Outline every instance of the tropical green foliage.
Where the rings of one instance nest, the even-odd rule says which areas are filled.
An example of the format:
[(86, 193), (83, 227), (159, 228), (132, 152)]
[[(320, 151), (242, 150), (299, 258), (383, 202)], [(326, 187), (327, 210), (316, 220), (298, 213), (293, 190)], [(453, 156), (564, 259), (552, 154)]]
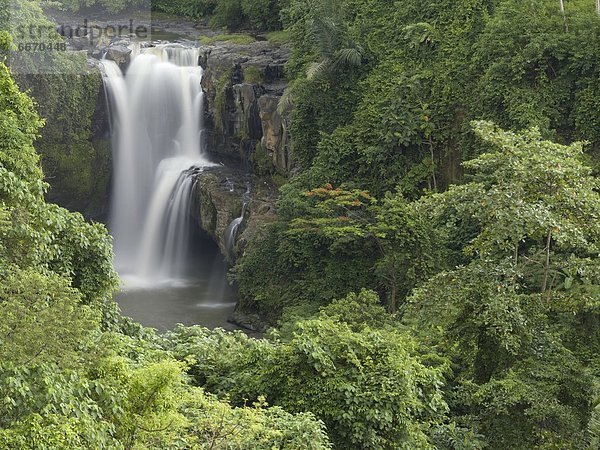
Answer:
[(236, 30), (242, 28), (260, 31), (281, 29), (281, 20), (280, 16), (282, 8), (286, 5), (287, 0), (178, 0), (174, 1), (158, 0), (152, 2), (152, 7), (159, 11), (173, 14), (184, 15), (196, 19), (209, 19), (210, 24), (215, 27), (224, 27), (230, 30)]
[(110, 181), (111, 159), (110, 144), (106, 136), (94, 131), (98, 126), (92, 124), (94, 118), (102, 118), (101, 114), (95, 117), (96, 110), (105, 101), (100, 74), (82, 65), (80, 73), (46, 74), (19, 76), (17, 81), (37, 101), (39, 114), (45, 119), (46, 125), (42, 130), (40, 139), (36, 143), (36, 147), (42, 156), (42, 165), (51, 185), (46, 198), (72, 210), (79, 211), (88, 216), (96, 217), (104, 213)]
[(152, 0), (152, 9), (158, 11), (171, 14), (181, 15), (192, 18), (197, 19), (209, 17), (213, 14), (219, 0), (176, 0), (172, 1), (164, 0)]
[(57, 6), (62, 9), (67, 11), (76, 12), (82, 10), (99, 9), (112, 14), (117, 13), (134, 8), (141, 8), (142, 11), (149, 10), (151, 4), (151, 0), (58, 0), (48, 2), (52, 6)]
[[(304, 192), (297, 187), (310, 182), (310, 176), (300, 176), (281, 191), (279, 222), (271, 226), (270, 233), (244, 256), (236, 269), (242, 294), (251, 296), (244, 305), (273, 312), (283, 309), (285, 318), (310, 313), (309, 304), (324, 304), (361, 286), (378, 289), (384, 302), (422, 346), (452, 360), (444, 396), (451, 420), (438, 440), (433, 429), (429, 436), (441, 448), (448, 444), (451, 429), (460, 430), (468, 448), (561, 448), (581, 448), (589, 439), (586, 429), (595, 392), (593, 375), (597, 369), (598, 334), (590, 324), (597, 324), (600, 295), (599, 235), (600, 199), (597, 179), (588, 166), (580, 142), (567, 146), (544, 140), (538, 128), (521, 133), (505, 132), (490, 122), (473, 122), (480, 156), (463, 164), (469, 182), (407, 202), (400, 190), (377, 201), (364, 190), (335, 188), (330, 184)], [(359, 323), (372, 321), (350, 297), (348, 307), (339, 312), (335, 302), (325, 308), (334, 320), (325, 327), (342, 336), (345, 332), (333, 324), (357, 314)], [(293, 343), (300, 333), (286, 325), (282, 329)], [(279, 264), (263, 268), (260, 261), (275, 258)], [(391, 326), (379, 318), (376, 327), (379, 331)], [(363, 448), (378, 448), (378, 444), (362, 442)], [(294, 390), (309, 389), (306, 380)], [(278, 375), (269, 374), (271, 386)], [(340, 442), (352, 439), (346, 435)]]
[[(45, 119), (46, 125), (41, 131), (41, 137), (34, 143), (42, 158), (42, 164), (46, 177), (53, 181), (46, 195), (48, 199), (72, 210), (81, 212), (88, 216), (102, 215), (108, 189), (110, 173), (110, 152), (108, 140), (100, 132), (101, 124), (92, 124), (96, 111), (105, 102), (100, 75), (97, 70), (88, 67), (85, 56), (79, 52), (43, 51), (35, 52), (19, 51), (12, 54), (9, 61), (18, 84), (24, 90), (29, 92), (37, 104), (38, 113)], [(32, 42), (63, 42), (62, 37), (56, 33), (54, 24), (46, 18), (38, 1), (20, 1), (18, 9), (5, 0), (0, 0), (0, 7), (5, 8), (6, 17), (0, 17), (0, 28), (9, 30), (15, 47)], [(29, 33), (22, 30), (34, 30)]]
[[(278, 317), (284, 307), (298, 305), (312, 305), (316, 308), (348, 293), (374, 284), (369, 266), (378, 249), (375, 244), (366, 237), (366, 228), (370, 215), (370, 206), (375, 201), (368, 193), (356, 190), (350, 191), (327, 184), (322, 188), (306, 191), (297, 191), (296, 186), (286, 185), (286, 189), (294, 189), (294, 196), (286, 195), (286, 202), (279, 205), (280, 221), (274, 224), (267, 230), (264, 240), (253, 243), (256, 247), (249, 250), (236, 269), (236, 276), (240, 283), (240, 292), (247, 308), (255, 307), (271, 318)], [(272, 261), (267, 275), (265, 261)], [(265, 284), (265, 277), (269, 277), (271, 282)]]
[(378, 196), (400, 187), (407, 196), (415, 197), (423, 188), (442, 189), (461, 176), (460, 160), (475, 155), (469, 121), (476, 119), (493, 120), (502, 127), (519, 130), (537, 125), (544, 137), (564, 142), (576, 139), (591, 140), (590, 151), (596, 151), (595, 111), (598, 104), (595, 89), (597, 49), (592, 38), (600, 26), (591, 1), (571, 1), (566, 6), (567, 31), (556, 0), (536, 0), (532, 2), (494, 0), (377, 2), (338, 0), (334, 1), (292, 1), (283, 16), (291, 34), (293, 53), (288, 69), (294, 80), (291, 88), (293, 101), (292, 126), (294, 156), (297, 162), (314, 177), (313, 186), (328, 182), (352, 182)]
[[(597, 176), (598, 34), (600, 23), (591, 2), (492, 0), (428, 1), (292, 0), (288, 2), (232, 0), (198, 1), (153, 4), (158, 9), (212, 19), (213, 23), (231, 28), (278, 29), (283, 22), (293, 53), (287, 67), (290, 83), (282, 110), (292, 105), (290, 134), (298, 174), (281, 188), (276, 219), (247, 248), (232, 273), (239, 283), (242, 311), (256, 312), (276, 327), (257, 340), (243, 333), (182, 326), (161, 336), (122, 317), (111, 298), (117, 284), (109, 238), (104, 227), (45, 201), (46, 183), (34, 145), (42, 150), (42, 162), (69, 185), (94, 183), (82, 169), (97, 155), (88, 140), (94, 107), (86, 102), (97, 90), (99, 78), (66, 78), (55, 72), (56, 92), (35, 78), (20, 76), (19, 83), (30, 86), (49, 127), (45, 132), (32, 98), (20, 91), (8, 68), (0, 62), (0, 448), (255, 449), (595, 449), (600, 441), (600, 196)], [(24, 2), (23, 17), (44, 22), (38, 2)], [(0, 49), (8, 52), (15, 36), (0, 32)], [(99, 5), (116, 12), (131, 3), (110, 1)], [(60, 56), (54, 62), (74, 67), (81, 62)], [(253, 162), (266, 176), (272, 170), (259, 158)], [(60, 135), (67, 135), (72, 145), (59, 152)], [(61, 113), (70, 107), (78, 111), (78, 122)], [(98, 4), (62, 3), (71, 10)], [(222, 90), (217, 86), (217, 127)]]
[(240, 405), (264, 397), (268, 401), (292, 412), (311, 411), (326, 424), (329, 434), (337, 448), (433, 448), (429, 435), (431, 428), (441, 426), (446, 418), (446, 405), (442, 397), (443, 376), (447, 367), (443, 359), (432, 355), (420, 355), (415, 342), (405, 333), (395, 328), (394, 323), (378, 303), (377, 295), (363, 290), (359, 295), (351, 295), (324, 308), (316, 318), (290, 324), (286, 340), (273, 335), (271, 342), (253, 340), (242, 334), (215, 333), (201, 328), (180, 328), (168, 337), (179, 360), (191, 361), (190, 374), (196, 383)]
[[(564, 146), (544, 141), (536, 129), (520, 135), (499, 130), (492, 123), (475, 123), (477, 134), (495, 150), (466, 163), (464, 167), (473, 172), (473, 181), (422, 201), (430, 205), (433, 220), (441, 227), (448, 227), (450, 242), (461, 242), (466, 264), (432, 277), (410, 297), (404, 318), (429, 342), (444, 349), (462, 369), (455, 371), (456, 381), (451, 392), (452, 404), (468, 424), (475, 418), (483, 435), (489, 436), (491, 448), (579, 448), (584, 440), (583, 425), (588, 420), (593, 383), (585, 368), (587, 352), (574, 353), (575, 348), (588, 347), (593, 353), (599, 344), (595, 334), (571, 334), (584, 322), (597, 316), (600, 297), (598, 256), (600, 239), (598, 227), (588, 225), (596, 222), (600, 214), (600, 200), (596, 180), (582, 163), (581, 145)], [(470, 220), (472, 233), (464, 237), (463, 223)]]

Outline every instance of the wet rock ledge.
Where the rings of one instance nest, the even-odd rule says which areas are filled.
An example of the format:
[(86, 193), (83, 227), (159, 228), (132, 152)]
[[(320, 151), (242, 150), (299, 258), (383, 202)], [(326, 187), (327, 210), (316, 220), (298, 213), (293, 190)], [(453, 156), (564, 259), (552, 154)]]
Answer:
[[(200, 226), (218, 245), (222, 254), (226, 256), (232, 264), (242, 253), (248, 243), (259, 231), (262, 226), (275, 220), (276, 216), (275, 205), (277, 189), (272, 183), (251, 175), (247, 175), (243, 169), (224, 166), (208, 167), (196, 177), (196, 199), (195, 216)], [(243, 203), (242, 199), (249, 186), (250, 190), (250, 200), (247, 206), (244, 218), (238, 230), (235, 243), (228, 249), (227, 234), (228, 228), (232, 221), (241, 216)]]

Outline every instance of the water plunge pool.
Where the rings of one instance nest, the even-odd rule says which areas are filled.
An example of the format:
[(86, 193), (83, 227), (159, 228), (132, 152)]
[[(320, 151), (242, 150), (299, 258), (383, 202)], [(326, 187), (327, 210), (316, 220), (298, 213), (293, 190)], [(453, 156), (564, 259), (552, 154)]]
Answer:
[(206, 237), (198, 237), (193, 244), (194, 251), (184, 279), (162, 281), (154, 285), (132, 277), (123, 277), (124, 288), (114, 296), (121, 309), (122, 314), (145, 326), (155, 328), (160, 332), (170, 330), (180, 323), (187, 326), (199, 325), (211, 328), (221, 327), (229, 330), (238, 329), (235, 325), (228, 323), (227, 319), (234, 311), (237, 299), (236, 289), (227, 282), (227, 266), (216, 244)]

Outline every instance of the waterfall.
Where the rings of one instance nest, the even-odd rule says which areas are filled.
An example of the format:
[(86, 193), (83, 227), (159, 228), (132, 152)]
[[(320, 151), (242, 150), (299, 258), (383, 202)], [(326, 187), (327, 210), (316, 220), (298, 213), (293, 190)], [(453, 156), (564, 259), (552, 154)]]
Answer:
[(227, 251), (227, 255), (230, 260), (233, 254), (233, 249), (238, 230), (245, 217), (247, 207), (250, 201), (250, 185), (248, 182), (246, 186), (246, 191), (243, 196), (243, 199), (241, 215), (233, 220), (228, 227), (225, 234), (225, 243)]
[(147, 285), (185, 278), (185, 258), (188, 253), (192, 202), (195, 175), (198, 170), (210, 164), (204, 156), (202, 145), (203, 92), (201, 86), (202, 68), (198, 66), (199, 50), (174, 44), (147, 48), (135, 47), (130, 65), (125, 76), (114, 62), (105, 60), (101, 63), (111, 119), (111, 130), (113, 153), (113, 189), (109, 227), (114, 239), (115, 265), (123, 279), (132, 278)]

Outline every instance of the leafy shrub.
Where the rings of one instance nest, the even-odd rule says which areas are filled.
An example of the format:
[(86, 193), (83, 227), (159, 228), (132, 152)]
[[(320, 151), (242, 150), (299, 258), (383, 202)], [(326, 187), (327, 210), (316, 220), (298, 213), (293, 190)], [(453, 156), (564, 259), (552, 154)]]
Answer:
[(326, 424), (329, 436), (337, 447), (352, 449), (401, 448), (433, 448), (427, 431), (430, 427), (441, 425), (445, 419), (446, 406), (441, 393), (447, 364), (440, 358), (419, 356), (415, 342), (395, 328), (394, 322), (378, 303), (375, 293), (361, 292), (324, 308), (315, 318), (289, 324), (286, 340), (279, 340), (277, 331), (272, 341), (250, 339), (240, 333), (230, 334), (220, 331), (211, 331), (198, 327), (180, 328), (167, 336), (166, 348), (171, 350), (177, 358), (191, 363), (189, 371), (196, 383), (221, 396), (226, 396), (238, 405), (264, 397), (270, 403), (296, 413), (310, 412)]
[(210, 21), (211, 25), (215, 27), (226, 27), (231, 30), (236, 30), (240, 28), (244, 22), (244, 18), (241, 0), (219, 0)]
[(280, 27), (280, 6), (281, 0), (241, 0), (242, 10), (250, 27), (259, 30), (273, 30)]
[(152, 1), (152, 8), (156, 10), (175, 15), (181, 15), (196, 19), (205, 18), (212, 15), (217, 5), (218, 0), (177, 0), (173, 1), (169, 0)]

